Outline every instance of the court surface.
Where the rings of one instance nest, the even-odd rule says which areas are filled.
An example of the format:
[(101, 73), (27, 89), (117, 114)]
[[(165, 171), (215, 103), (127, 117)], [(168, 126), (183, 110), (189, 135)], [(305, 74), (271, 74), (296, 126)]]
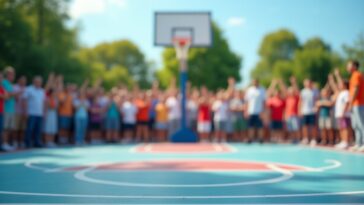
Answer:
[(55, 204), (221, 204), (271, 204), (348, 203), (364, 203), (364, 154), (347, 152), (321, 148), (313, 148), (295, 145), (253, 144), (249, 145), (243, 144), (176, 144), (163, 143), (157, 144), (107, 145), (45, 149), (40, 149), (0, 154), (0, 202), (22, 204), (32, 203)]

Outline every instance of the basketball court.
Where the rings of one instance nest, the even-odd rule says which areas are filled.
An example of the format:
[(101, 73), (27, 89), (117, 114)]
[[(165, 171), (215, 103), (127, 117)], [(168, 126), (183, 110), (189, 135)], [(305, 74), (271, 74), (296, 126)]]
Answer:
[(364, 154), (320, 148), (313, 148), (302, 146), (266, 144), (262, 145), (198, 143), (194, 144), (176, 144), (164, 143), (159, 144), (109, 145), (47, 149), (39, 149), (1, 154), (0, 159), (0, 199), (1, 203), (13, 203), (22, 204), (29, 203), (64, 204), (68, 203), (105, 204), (249, 204), (328, 203), (364, 203)]

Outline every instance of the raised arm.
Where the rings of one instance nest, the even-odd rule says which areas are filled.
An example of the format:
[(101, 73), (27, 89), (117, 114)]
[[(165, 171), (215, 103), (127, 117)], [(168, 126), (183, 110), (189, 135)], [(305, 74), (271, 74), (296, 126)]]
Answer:
[(287, 94), (287, 87), (283, 81), (284, 80), (280, 79), (278, 81), (278, 85), (281, 92), (285, 97)]
[(336, 79), (336, 81), (337, 81), (339, 85), (344, 83), (342, 76), (341, 76), (338, 68), (337, 67), (334, 71), (334, 75)]
[(87, 89), (88, 87), (89, 81), (90, 80), (86, 79), (81, 86), (79, 90), (80, 90), (80, 93), (86, 94)]
[(277, 84), (277, 80), (275, 79), (273, 79), (271, 83), (266, 92), (266, 96), (269, 97), (272, 95), (275, 88)]
[(333, 75), (331, 74), (329, 74), (328, 79), (328, 83), (330, 88), (334, 91), (335, 95), (337, 95), (339, 91), (339, 89), (336, 83)]
[(47, 91), (51, 89), (54, 89), (55, 85), (55, 77), (54, 73), (50, 73), (48, 77), (47, 81), (45, 85), (45, 91)]
[(300, 91), (296, 78), (293, 76), (291, 76), (289, 80), (290, 80), (290, 83), (293, 90), (297, 93), (301, 92)]

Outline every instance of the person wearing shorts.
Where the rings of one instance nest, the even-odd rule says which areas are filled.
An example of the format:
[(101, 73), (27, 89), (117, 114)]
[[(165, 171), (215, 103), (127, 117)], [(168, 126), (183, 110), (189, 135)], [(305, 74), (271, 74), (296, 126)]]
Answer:
[(347, 70), (351, 75), (349, 85), (349, 92), (350, 96), (349, 107), (351, 107), (351, 121), (355, 134), (355, 145), (351, 149), (359, 151), (364, 151), (364, 76), (359, 70), (360, 65), (358, 61), (354, 60), (350, 60), (347, 65)]
[(317, 101), (316, 106), (319, 111), (318, 116), (318, 125), (320, 132), (321, 140), (321, 144), (325, 145), (328, 144), (334, 144), (333, 120), (331, 113), (332, 105), (333, 107), (333, 102), (330, 97), (329, 89), (325, 87), (321, 92), (321, 98)]
[(135, 129), (136, 122), (137, 108), (133, 102), (132, 104), (132, 100), (133, 100), (128, 94), (125, 98), (125, 100), (122, 105), (121, 108), (122, 119), (123, 123), (124, 137), (123, 141), (125, 142), (129, 142), (133, 141)]
[(5, 150), (12, 150), (16, 149), (16, 143), (13, 147), (11, 144), (16, 134), (16, 123), (15, 102), (16, 104), (15, 98), (17, 97), (18, 93), (14, 92), (13, 83), (13, 82), (15, 78), (15, 72), (14, 68), (10, 67), (6, 67), (4, 73), (5, 73), (5, 77), (2, 81), (1, 83), (3, 87), (7, 93), (7, 99), (5, 100), (3, 118), (3, 141), (2, 148)]
[(197, 130), (199, 135), (199, 140), (202, 141), (208, 141), (209, 139), (209, 135), (211, 131), (211, 111), (210, 104), (209, 104), (207, 96), (202, 95), (200, 98), (198, 108), (197, 126)]
[(104, 111), (104, 110), (100, 104), (99, 101), (98, 97), (96, 97), (94, 96), (91, 100), (89, 111), (90, 117), (89, 117), (90, 137), (90, 142), (93, 144), (98, 144), (101, 142), (102, 138), (101, 134), (103, 121)]
[(244, 113), (245, 109), (244, 108), (243, 94), (240, 90), (235, 90), (234, 93), (233, 99), (231, 99), (229, 106), (232, 113), (232, 118), (233, 130), (233, 138), (235, 141), (239, 141), (243, 140), (246, 135), (247, 125), (246, 119), (244, 117)]
[(176, 133), (180, 127), (180, 122), (181, 116), (180, 105), (175, 93), (175, 91), (169, 91), (171, 92), (169, 96), (166, 101), (166, 105), (168, 109), (168, 134), (170, 138), (174, 133)]
[(74, 113), (73, 106), (73, 94), (72, 85), (70, 84), (66, 87), (65, 91), (59, 93), (58, 98), (59, 105), (58, 109), (58, 113), (59, 119), (58, 118), (59, 128), (59, 134), (58, 132), (59, 142), (62, 144), (66, 144), (70, 142), (71, 126), (72, 126), (73, 116), (73, 111)]
[(335, 128), (338, 130), (340, 138), (340, 142), (334, 146), (339, 149), (344, 149), (348, 148), (349, 144), (349, 140), (351, 131), (351, 125), (350, 118), (349, 103), (350, 99), (349, 92), (349, 82), (344, 80), (342, 78), (338, 69), (334, 70), (334, 75), (329, 75), (329, 80), (328, 80), (330, 87), (334, 92), (333, 99), (335, 103), (334, 106)]
[(139, 139), (142, 141), (147, 142), (150, 140), (149, 131), (149, 117), (150, 103), (147, 95), (143, 92), (141, 92), (138, 99), (136, 99), (134, 103), (138, 110), (137, 115), (137, 120), (136, 135), (138, 141)]
[(107, 109), (106, 114), (105, 126), (106, 134), (106, 141), (110, 143), (114, 143), (118, 141), (120, 128), (120, 115), (116, 100), (117, 100), (115, 91), (110, 94), (110, 99), (106, 108)]
[(46, 94), (46, 104), (45, 106), (46, 108), (44, 120), (44, 128), (43, 133), (44, 131), (45, 146), (48, 147), (53, 148), (51, 147), (56, 147), (55, 140), (55, 135), (57, 134), (58, 130), (58, 124), (57, 119), (58, 121), (57, 111), (58, 103), (57, 94), (55, 90), (53, 89), (49, 89)]
[(285, 100), (281, 95), (277, 89), (276, 91), (275, 88), (271, 88), (274, 89), (272, 92), (272, 96), (268, 98), (267, 102), (267, 106), (270, 111), (270, 115), (271, 123), (270, 127), (272, 136), (271, 135), (271, 140), (275, 142), (280, 142), (284, 141), (283, 121), (284, 115), (285, 105)]
[(266, 96), (266, 92), (264, 88), (259, 85), (259, 81), (256, 79), (254, 79), (251, 86), (246, 90), (245, 96), (245, 100), (247, 103), (247, 110), (246, 114), (248, 119), (249, 135), (249, 141), (254, 140), (258, 140), (261, 142), (263, 142), (264, 133), (262, 120), (261, 116), (263, 113), (265, 105)]
[(213, 122), (214, 120), (215, 136), (215, 140), (219, 142), (225, 142), (227, 139), (227, 128), (228, 112), (229, 106), (226, 97), (222, 91), (217, 94), (217, 98), (212, 105), (212, 110), (214, 113)]
[(21, 76), (18, 80), (16, 85), (14, 85), (14, 91), (19, 94), (16, 98), (16, 106), (15, 110), (16, 114), (16, 124), (15, 128), (16, 134), (16, 140), (19, 147), (24, 147), (24, 136), (26, 127), (27, 119), (26, 103), (23, 97), (23, 94), (26, 88), (27, 79), (25, 76)]
[[(2, 144), (3, 128), (3, 119), (4, 107), (4, 103), (7, 96), (7, 94), (5, 90), (1, 84), (0, 85), (0, 144), (1, 145)], [(3, 76), (1, 72), (0, 75), (0, 83), (3, 80)], [(3, 151), (3, 148), (0, 145), (0, 147), (0, 151)]]
[[(317, 99), (317, 97), (313, 88), (312, 80), (306, 79), (304, 81), (304, 89), (301, 90), (299, 104), (300, 114), (302, 118), (302, 132), (303, 138), (301, 142), (303, 144), (307, 144), (310, 142), (311, 145), (314, 146), (317, 144), (316, 137), (317, 137), (316, 118), (315, 104)], [(311, 143), (310, 141), (311, 138)]]
[(168, 120), (168, 111), (166, 105), (165, 106), (166, 98), (162, 95), (161, 95), (157, 104), (155, 107), (155, 121), (155, 128), (157, 137), (157, 141), (162, 142), (167, 140), (167, 136)]

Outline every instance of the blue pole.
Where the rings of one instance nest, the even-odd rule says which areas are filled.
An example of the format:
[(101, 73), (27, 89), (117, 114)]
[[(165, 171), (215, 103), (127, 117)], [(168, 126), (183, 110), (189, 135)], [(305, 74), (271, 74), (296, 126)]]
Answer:
[(172, 135), (171, 138), (172, 142), (197, 142), (198, 140), (197, 136), (193, 131), (188, 129), (186, 125), (187, 125), (187, 111), (186, 107), (187, 95), (186, 91), (187, 75), (187, 60), (182, 58), (180, 60), (180, 85), (182, 97), (181, 100), (181, 129)]
[(181, 129), (185, 129), (187, 128), (186, 123), (187, 122), (186, 115), (186, 103), (187, 99), (186, 92), (187, 74), (187, 72), (186, 70), (182, 70), (180, 73), (181, 95), (182, 93), (181, 106), (182, 117), (181, 122)]

